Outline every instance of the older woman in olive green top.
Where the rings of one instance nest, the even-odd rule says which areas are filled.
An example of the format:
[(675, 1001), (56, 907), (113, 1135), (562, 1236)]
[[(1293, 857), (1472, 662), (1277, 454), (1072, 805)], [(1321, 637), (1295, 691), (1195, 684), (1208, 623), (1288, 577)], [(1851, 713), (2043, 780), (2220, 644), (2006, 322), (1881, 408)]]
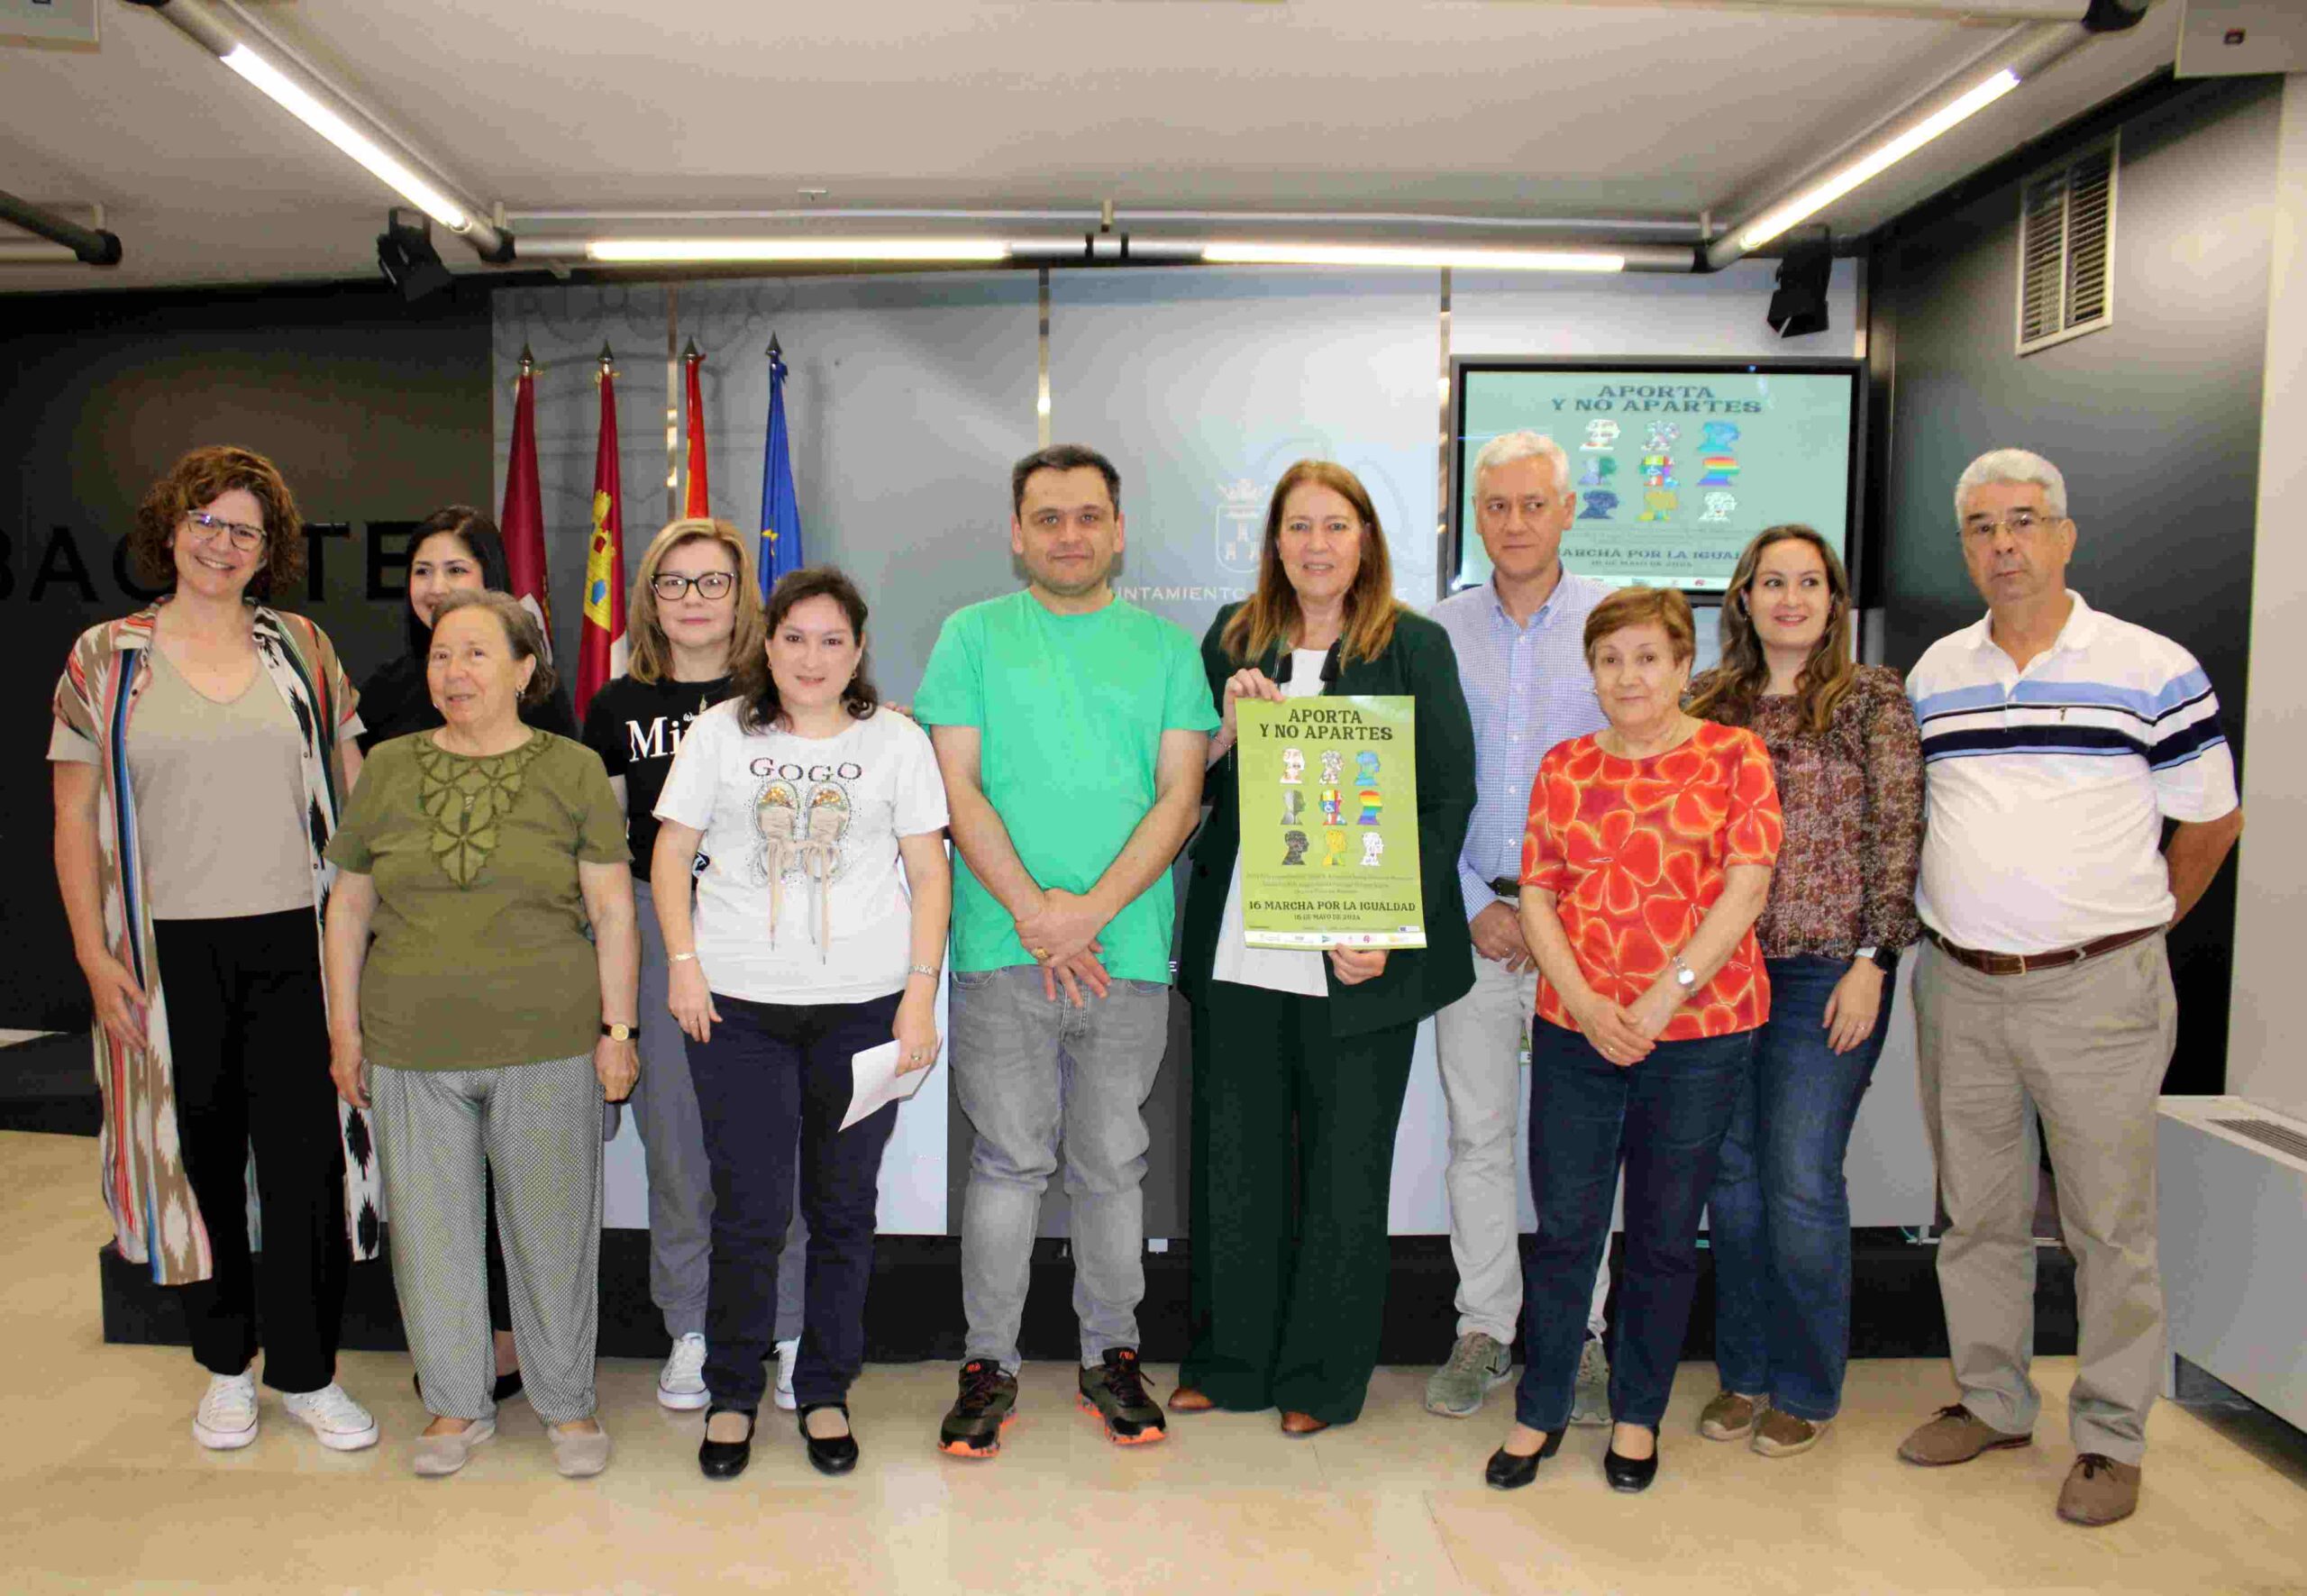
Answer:
[(427, 687), (446, 724), (378, 745), (329, 853), (341, 870), (326, 917), (333, 1077), (349, 1101), (374, 1101), (397, 1294), (433, 1423), (415, 1446), (416, 1473), (452, 1473), (494, 1429), (493, 1358), (482, 1260), (484, 1163), (494, 1170), (516, 1340), (532, 1406), (550, 1429), (557, 1468), (566, 1475), (597, 1474), (608, 1460), (608, 1438), (593, 1415), (602, 1175), (601, 1102), (623, 1099), (633, 1086), (638, 945), (623, 811), (597, 754), (580, 743), (523, 725), (521, 708), (543, 701), (552, 684), (534, 622), (506, 594), (453, 591), (437, 607), (427, 661)]
[[(1472, 953), (1455, 865), (1474, 802), (1473, 733), (1451, 643), (1441, 627), (1397, 603), (1384, 537), (1368, 494), (1349, 470), (1310, 460), (1290, 468), (1269, 506), (1257, 592), (1221, 613), (1203, 643), (1204, 669), (1223, 716), (1205, 786), (1212, 812), (1192, 850), (1180, 975), (1195, 1013), (1190, 1195), (1192, 1340), (1171, 1410), (1281, 1408), (1284, 1433), (1303, 1436), (1359, 1417), (1375, 1362), (1390, 1263), (1387, 1218), (1391, 1156), (1418, 1022), (1471, 989)], [(1426, 948), (1273, 952), (1245, 947), (1241, 921), (1236, 706), (1244, 697), (1273, 700), (1318, 694), (1410, 696), (1415, 701), (1416, 780)]]

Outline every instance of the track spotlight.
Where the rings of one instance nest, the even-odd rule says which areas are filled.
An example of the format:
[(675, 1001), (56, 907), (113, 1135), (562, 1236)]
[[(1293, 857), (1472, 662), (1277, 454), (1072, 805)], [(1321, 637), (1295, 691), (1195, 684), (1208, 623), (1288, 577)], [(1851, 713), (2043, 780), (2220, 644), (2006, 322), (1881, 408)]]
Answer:
[(453, 280), (430, 239), (430, 221), (423, 213), (397, 207), (388, 212), (387, 229), (376, 240), (379, 269), (386, 280), (400, 290), (406, 303), (414, 304), (433, 293), (449, 287)]

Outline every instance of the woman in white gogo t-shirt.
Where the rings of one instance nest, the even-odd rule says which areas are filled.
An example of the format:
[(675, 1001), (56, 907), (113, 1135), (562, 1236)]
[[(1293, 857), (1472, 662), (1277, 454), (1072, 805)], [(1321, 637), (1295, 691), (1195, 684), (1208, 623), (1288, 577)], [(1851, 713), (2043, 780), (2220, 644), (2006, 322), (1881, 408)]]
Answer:
[(879, 1165), (898, 1110), (890, 1104), (844, 1130), (855, 1054), (895, 1039), (903, 1070), (927, 1069), (941, 1049), (933, 1008), (951, 905), (944, 792), (928, 736), (905, 716), (880, 712), (864, 657), (866, 604), (845, 576), (820, 567), (787, 574), (770, 595), (761, 656), (735, 661), (732, 695), (693, 722), (659, 796), (652, 882), (670, 967), (669, 1008), (688, 1035), (715, 1196), (704, 1375), (711, 1398), (698, 1463), (707, 1478), (731, 1479), (746, 1468), (773, 1326), (778, 1260), (790, 1218), (796, 1169), (809, 1236), (803, 1335), (794, 1382), (807, 1455), (822, 1473), (847, 1473), (859, 1456), (844, 1399), (863, 1361), (862, 1314), (871, 1271)]

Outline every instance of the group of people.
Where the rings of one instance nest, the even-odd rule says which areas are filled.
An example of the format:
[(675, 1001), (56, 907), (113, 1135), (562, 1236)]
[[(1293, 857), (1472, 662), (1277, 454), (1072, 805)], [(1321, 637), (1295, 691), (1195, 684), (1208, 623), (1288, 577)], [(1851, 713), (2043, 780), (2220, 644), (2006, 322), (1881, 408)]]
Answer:
[[(2075, 536), (2057, 469), (2015, 449), (1974, 461), (1954, 492), (1963, 556), (1989, 614), (1900, 675), (1854, 661), (1852, 593), (1832, 544), (1794, 524), (1758, 534), (1723, 595), (1719, 664), (1697, 675), (1694, 616), (1673, 590), (1608, 588), (1562, 567), (1576, 495), (1558, 446), (1519, 432), (1487, 442), (1473, 475), (1491, 579), (1420, 615), (1400, 603), (1378, 512), (1351, 471), (1301, 461), (1271, 496), (1254, 590), (1192, 640), (1110, 588), (1127, 535), (1117, 470), (1092, 449), (1046, 447), (1013, 469), (1011, 539), (1026, 586), (947, 617), (907, 716), (883, 707), (868, 669), (866, 599), (834, 570), (793, 572), (760, 604), (748, 543), (723, 522), (676, 520), (649, 545), (634, 590), (632, 667), (573, 724), (487, 517), (453, 506), (425, 523), (411, 552), (407, 652), (355, 694), (320, 630), (265, 601), (300, 573), (297, 511), (276, 469), (243, 450), (196, 450), (145, 498), (130, 548), (161, 602), (83, 634), (55, 697), (58, 877), (96, 1010), (105, 1192), (123, 1254), (184, 1290), (195, 1355), (212, 1375), (193, 1427), (214, 1448), (254, 1439), (259, 1309), (268, 1384), (332, 1448), (373, 1446), (378, 1426), (333, 1378), (347, 1261), (389, 1248), (428, 1425), (415, 1467), (452, 1473), (524, 1391), (569, 1475), (606, 1465), (593, 1391), (602, 1142), (629, 1096), (648, 1152), (652, 1292), (670, 1341), (659, 1400), (707, 1410), (698, 1464), (713, 1479), (743, 1472), (763, 1396), (794, 1408), (810, 1463), (837, 1474), (858, 1462), (846, 1396), (862, 1366), (879, 1168), (895, 1106), (844, 1127), (853, 1054), (888, 1042), (909, 1072), (941, 1056), (934, 998), (947, 961), (953, 1089), (975, 1133), (961, 1223), (966, 1354), (938, 1446), (991, 1457), (1017, 1404), (1018, 1336), (1042, 1195), (1063, 1167), (1085, 1407), (1118, 1445), (1161, 1441), (1177, 1413), (1277, 1409), (1292, 1436), (1354, 1420), (1379, 1355), (1391, 1157), (1419, 1022), (1436, 1016), (1459, 1326), (1426, 1404), (1466, 1418), (1525, 1363), (1490, 1485), (1525, 1486), (1573, 1424), (1611, 1425), (1603, 1472), (1622, 1491), (1650, 1484), (1710, 1214), (1720, 1385), (1698, 1428), (1775, 1458), (1816, 1446), (1839, 1410), (1850, 1328), (1847, 1143), (1891, 1022), (1896, 962), (1913, 944), (1923, 1105), (1947, 1219), (1938, 1259), (1960, 1398), (1907, 1438), (1902, 1457), (1943, 1465), (2029, 1440), (2035, 1126), (2048, 1138), (2083, 1312), (2063, 1517), (2107, 1523), (2134, 1509), (2162, 1321), (2154, 1247), (2153, 1110), (2175, 1022), (2162, 931), (2193, 906), (2241, 830), (2232, 771), (2208, 680), (2176, 643), (2092, 610), (2064, 582)], [(1375, 693), (1413, 700), (1423, 948), (1253, 949), (1244, 936), (1235, 742), (1239, 703)], [(1173, 934), (1191, 1016), (1190, 1345), (1165, 1412), (1139, 1368), (1146, 1101), (1168, 1044)], [(1523, 1269), (1514, 1148), (1526, 1053), (1534, 1252)], [(1627, 1230), (1611, 1336), (1605, 1256), (1620, 1188)], [(1168, 878), (1191, 838), (1182, 927)]]

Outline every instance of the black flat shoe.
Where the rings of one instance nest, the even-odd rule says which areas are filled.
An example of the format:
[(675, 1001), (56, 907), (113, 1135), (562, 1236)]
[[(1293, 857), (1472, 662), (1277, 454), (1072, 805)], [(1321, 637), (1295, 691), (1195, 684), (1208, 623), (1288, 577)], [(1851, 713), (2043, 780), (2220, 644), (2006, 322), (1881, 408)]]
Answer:
[[(496, 1377), (492, 1389), (492, 1401), (501, 1403), (523, 1392), (524, 1383), (521, 1371), (517, 1370)], [(412, 1373), (412, 1387), (421, 1402), (423, 1399), (421, 1377)]]
[(1646, 1490), (1652, 1484), (1657, 1472), (1659, 1457), (1654, 1436), (1654, 1452), (1649, 1458), (1639, 1460), (1629, 1459), (1617, 1453), (1614, 1446), (1606, 1452), (1602, 1465), (1606, 1479), (1612, 1489), (1620, 1492), (1637, 1493)]
[(839, 1410), (846, 1420), (850, 1416), (844, 1402), (807, 1404), (799, 1409), (797, 1417), (809, 1462), (820, 1473), (840, 1475), (852, 1472), (859, 1461), (860, 1450), (853, 1434), (828, 1438), (820, 1438), (810, 1435), (807, 1421), (813, 1412), (827, 1409)]
[(713, 1415), (726, 1412), (742, 1413), (748, 1418), (748, 1431), (743, 1441), (720, 1442), (707, 1438), (701, 1442), (698, 1458), (701, 1473), (707, 1479), (725, 1480), (740, 1476), (749, 1465), (753, 1427), (756, 1420), (756, 1410), (716, 1405), (708, 1408), (707, 1417), (708, 1430)]
[(1532, 1483), (1543, 1460), (1555, 1455), (1562, 1444), (1565, 1429), (1558, 1428), (1552, 1432), (1537, 1452), (1528, 1455), (1512, 1455), (1501, 1447), (1491, 1455), (1485, 1467), (1484, 1481), (1490, 1487), (1502, 1491), (1518, 1489)]

